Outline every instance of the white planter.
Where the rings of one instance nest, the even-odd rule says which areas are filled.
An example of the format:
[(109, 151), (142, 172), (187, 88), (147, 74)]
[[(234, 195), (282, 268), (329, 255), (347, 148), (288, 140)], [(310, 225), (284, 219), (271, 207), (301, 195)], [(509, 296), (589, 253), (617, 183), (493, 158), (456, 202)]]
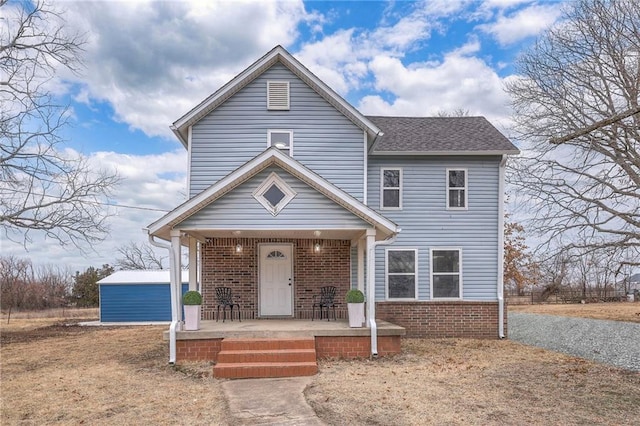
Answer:
[(184, 305), (185, 325), (185, 330), (190, 331), (197, 331), (200, 327), (201, 305)]
[(365, 321), (364, 308), (364, 303), (348, 303), (349, 326), (353, 328), (358, 328), (362, 327)]

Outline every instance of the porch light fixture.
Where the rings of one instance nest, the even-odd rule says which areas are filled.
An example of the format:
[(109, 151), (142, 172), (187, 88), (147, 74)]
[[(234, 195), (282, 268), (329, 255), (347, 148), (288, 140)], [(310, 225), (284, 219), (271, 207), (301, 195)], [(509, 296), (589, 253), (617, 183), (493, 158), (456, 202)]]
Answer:
[(320, 253), (321, 247), (321, 246), (319, 242), (316, 242), (314, 245), (314, 252), (318, 253), (319, 251)]
[(243, 249), (243, 246), (239, 243), (238, 243), (235, 248), (235, 252), (238, 253), (242, 253)]

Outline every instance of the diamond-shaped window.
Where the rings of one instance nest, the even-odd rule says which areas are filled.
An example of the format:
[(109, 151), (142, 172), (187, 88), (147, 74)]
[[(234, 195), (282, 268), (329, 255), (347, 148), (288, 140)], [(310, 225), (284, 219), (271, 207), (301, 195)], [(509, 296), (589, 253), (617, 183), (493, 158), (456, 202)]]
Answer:
[(274, 208), (278, 205), (286, 195), (280, 190), (276, 184), (274, 184), (262, 195)]
[(274, 172), (272, 172), (253, 193), (253, 197), (268, 211), (275, 217), (296, 195), (295, 191), (293, 191), (287, 183)]

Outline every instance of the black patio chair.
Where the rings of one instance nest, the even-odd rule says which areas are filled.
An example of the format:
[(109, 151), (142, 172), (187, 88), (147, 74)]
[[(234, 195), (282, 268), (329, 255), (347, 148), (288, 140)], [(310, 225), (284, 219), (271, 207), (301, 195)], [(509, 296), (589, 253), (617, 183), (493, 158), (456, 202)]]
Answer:
[(326, 311), (327, 320), (330, 321), (329, 309), (332, 308), (333, 312), (334, 320), (336, 320), (336, 315), (335, 308), (336, 304), (334, 300), (336, 292), (336, 286), (325, 286), (320, 288), (320, 295), (313, 295), (312, 316), (312, 321), (314, 320), (316, 308), (319, 308), (320, 315), (320, 319), (324, 318), (322, 313)]
[(226, 319), (226, 310), (228, 306), (230, 309), (230, 317), (233, 322), (233, 313), (234, 307), (237, 307), (238, 319), (241, 323), (240, 312), (240, 306), (236, 299), (233, 295), (231, 287), (216, 287), (215, 290), (217, 301), (217, 310), (216, 321), (220, 320), (219, 319), (219, 315), (220, 307), (223, 306), (223, 323)]

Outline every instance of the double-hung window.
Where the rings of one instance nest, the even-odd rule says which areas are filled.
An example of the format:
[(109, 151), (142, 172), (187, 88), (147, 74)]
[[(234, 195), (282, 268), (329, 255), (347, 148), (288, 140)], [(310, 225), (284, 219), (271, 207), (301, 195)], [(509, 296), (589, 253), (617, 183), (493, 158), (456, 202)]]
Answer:
[(381, 209), (402, 209), (402, 169), (396, 168), (381, 168)]
[(431, 249), (431, 298), (436, 299), (440, 298), (457, 299), (462, 298), (462, 274), (461, 249)]
[(447, 198), (446, 196), (447, 209), (452, 210), (467, 210), (467, 169), (447, 169)]
[(386, 249), (386, 273), (387, 299), (413, 299), (417, 298), (417, 249)]
[(293, 156), (293, 131), (289, 130), (268, 130), (267, 147), (276, 147), (282, 152), (290, 156)]

